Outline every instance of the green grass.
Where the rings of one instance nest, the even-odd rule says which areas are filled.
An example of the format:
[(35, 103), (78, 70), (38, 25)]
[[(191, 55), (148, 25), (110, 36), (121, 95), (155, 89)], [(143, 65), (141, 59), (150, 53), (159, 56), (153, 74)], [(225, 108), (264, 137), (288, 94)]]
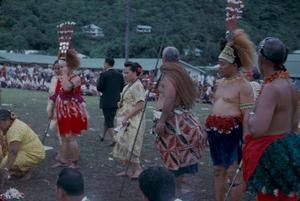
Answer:
[[(125, 189), (124, 198), (120, 198), (118, 195), (123, 178), (115, 177), (115, 173), (120, 171), (123, 167), (119, 160), (110, 160), (111, 149), (108, 145), (108, 139), (101, 143), (98, 135), (102, 135), (103, 125), (103, 116), (99, 106), (99, 97), (84, 97), (86, 101), (88, 111), (90, 116), (89, 123), (90, 129), (80, 137), (78, 137), (78, 141), (80, 149), (80, 158), (79, 162), (80, 168), (86, 180), (86, 191), (91, 200), (107, 200), (122, 201), (127, 200), (136, 201), (143, 200), (136, 182), (127, 181)], [(2, 98), (3, 108), (7, 108), (16, 112), (19, 118), (30, 125), (37, 134), (43, 135), (48, 123), (46, 108), (48, 96), (46, 92), (33, 91), (13, 89), (2, 89)], [(37, 200), (38, 201), (51, 201), (55, 200), (55, 191), (56, 179), (60, 169), (53, 169), (49, 168), (54, 162), (55, 154), (58, 146), (57, 137), (50, 130), (50, 137), (46, 138), (45, 144), (54, 147), (54, 149), (46, 152), (46, 158), (41, 165), (36, 168), (32, 179), (24, 183), (17, 180), (8, 181), (8, 184), (1, 191), (13, 187), (25, 193), (25, 201)], [(200, 172), (195, 176), (190, 176), (190, 182), (189, 186), (195, 193), (188, 198), (183, 199), (188, 201), (203, 200), (211, 201), (213, 197), (212, 170), (208, 152), (206, 149), (200, 162)], [(146, 129), (144, 135), (144, 141), (142, 150), (141, 161), (143, 168), (155, 165), (162, 165), (161, 161), (155, 146), (155, 137), (149, 133), (152, 123), (152, 110), (155, 106), (155, 102), (148, 102), (146, 113)], [(193, 110), (195, 115), (203, 122), (210, 108), (210, 105), (197, 104)], [(43, 194), (43, 199), (40, 198)]]
[[(29, 120), (29, 124), (34, 124), (38, 122), (46, 127), (47, 121), (46, 105), (47, 106), (48, 93), (46, 92), (35, 91), (15, 89), (2, 89), (2, 100), (3, 108), (7, 108), (12, 110), (16, 112), (19, 118)], [(85, 96), (84, 98), (86, 102), (87, 108), (91, 119), (90, 126), (92, 128), (98, 128), (100, 125), (93, 120), (97, 119), (101, 119), (103, 118), (101, 110), (99, 108), (99, 97), (93, 96)], [(193, 113), (198, 117), (202, 125), (209, 111), (211, 106), (206, 104), (201, 104), (197, 103), (193, 109)], [(152, 120), (152, 111), (155, 107), (155, 103), (150, 101), (147, 105), (146, 113), (147, 129), (152, 126), (147, 124)]]

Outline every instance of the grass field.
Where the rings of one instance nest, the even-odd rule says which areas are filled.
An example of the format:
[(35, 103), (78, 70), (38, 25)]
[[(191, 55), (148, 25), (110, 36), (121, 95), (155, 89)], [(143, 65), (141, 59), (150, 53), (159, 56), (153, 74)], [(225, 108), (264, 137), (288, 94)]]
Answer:
[[(89, 125), (89, 130), (78, 139), (80, 147), (80, 169), (83, 173), (85, 178), (87, 196), (93, 201), (141, 201), (143, 198), (138, 188), (137, 181), (126, 180), (125, 188), (122, 197), (118, 196), (123, 178), (115, 177), (115, 173), (122, 169), (121, 163), (110, 156), (111, 149), (108, 145), (108, 141), (100, 142), (99, 137), (102, 133), (103, 118), (102, 113), (99, 108), (99, 97), (85, 97), (90, 118)], [(51, 133), (50, 137), (46, 138), (45, 144), (56, 148), (46, 152), (46, 158), (40, 166), (35, 169), (32, 179), (28, 181), (22, 182), (18, 180), (10, 180), (0, 191), (3, 192), (10, 187), (16, 188), (20, 191), (25, 193), (25, 201), (56, 201), (55, 186), (56, 179), (60, 169), (59, 168), (53, 169), (49, 167), (54, 163), (55, 151), (58, 144), (55, 134)], [(29, 91), (13, 89), (3, 89), (2, 94), (2, 98), (3, 108), (8, 108), (16, 112), (18, 117), (30, 125), (41, 137), (48, 124), (46, 109), (47, 99), (47, 93), (43, 92)], [(189, 182), (186, 186), (194, 191), (182, 198), (185, 201), (213, 201), (213, 181), (212, 166), (208, 150), (206, 150), (200, 162), (199, 173), (193, 176), (188, 176)], [(141, 159), (143, 168), (155, 165), (162, 165), (158, 154), (154, 145), (154, 137), (149, 133), (152, 122), (152, 114), (151, 110), (155, 107), (153, 103), (149, 103), (146, 112), (146, 129), (142, 154)], [(202, 124), (210, 109), (210, 105), (197, 104), (194, 109), (194, 113), (198, 116)]]

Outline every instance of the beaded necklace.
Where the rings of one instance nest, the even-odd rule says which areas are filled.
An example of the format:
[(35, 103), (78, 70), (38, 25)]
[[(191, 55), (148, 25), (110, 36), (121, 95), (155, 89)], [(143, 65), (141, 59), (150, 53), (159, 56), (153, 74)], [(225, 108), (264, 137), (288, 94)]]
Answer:
[(223, 82), (226, 83), (230, 83), (237, 80), (241, 79), (240, 75), (238, 74), (237, 74), (233, 76), (228, 78), (224, 78)]
[(259, 95), (260, 96), (262, 92), (265, 85), (265, 84), (273, 82), (276, 79), (289, 79), (289, 76), (288, 71), (276, 71), (265, 79), (261, 89)]

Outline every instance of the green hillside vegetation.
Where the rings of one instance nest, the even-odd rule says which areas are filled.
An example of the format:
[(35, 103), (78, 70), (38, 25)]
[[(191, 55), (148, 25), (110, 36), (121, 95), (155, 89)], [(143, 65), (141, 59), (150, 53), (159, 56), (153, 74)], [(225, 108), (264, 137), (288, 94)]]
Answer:
[[(53, 0), (49, 1), (35, 0), (2, 0), (0, 11), (0, 49), (20, 51), (27, 49), (43, 50), (45, 54), (55, 54), (57, 49), (56, 25), (65, 21), (75, 21), (77, 24), (72, 44), (80, 53), (93, 57), (102, 57), (109, 55), (116, 57), (124, 57), (125, 6), (126, 0)], [(175, 0), (130, 0), (131, 11), (130, 16), (130, 57), (156, 57), (161, 38), (165, 29), (167, 29), (167, 36), (166, 45), (175, 45), (183, 55), (185, 49), (193, 50), (197, 48), (202, 50), (201, 58), (189, 53), (184, 59), (197, 65), (215, 63), (218, 54), (219, 42), (220, 38), (224, 36), (225, 28), (225, 0), (187, 0), (183, 1)], [(253, 41), (257, 42), (267, 36), (276, 36), (282, 38), (287, 44), (290, 50), (300, 49), (300, 0), (246, 0), (243, 17), (239, 23), (240, 27), (248, 32)], [(91, 38), (82, 32), (81, 27), (90, 24), (94, 24), (102, 28), (105, 36), (98, 38)], [(135, 29), (138, 24), (152, 26), (152, 33), (137, 33)]]

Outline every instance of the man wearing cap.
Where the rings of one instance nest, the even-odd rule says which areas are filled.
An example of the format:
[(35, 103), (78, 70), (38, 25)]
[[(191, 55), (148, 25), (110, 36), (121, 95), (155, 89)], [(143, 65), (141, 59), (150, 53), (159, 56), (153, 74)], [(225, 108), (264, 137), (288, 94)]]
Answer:
[(219, 56), (219, 64), (220, 66), (219, 73), (222, 78), (216, 82), (216, 90), (214, 96), (214, 100), (211, 112), (206, 121), (206, 127), (211, 155), (214, 167), (214, 177), (216, 201), (224, 201), (225, 193), (228, 183), (228, 186), (232, 185), (231, 198), (232, 201), (236, 201), (241, 200), (242, 194), (242, 183), (241, 176), (233, 182), (236, 170), (241, 159), (241, 153), (243, 134), (248, 132), (247, 123), (248, 114), (253, 105), (254, 101), (253, 92), (249, 82), (244, 77), (240, 75), (239, 71), (241, 68), (252, 69), (254, 60), (255, 49), (253, 44), (242, 30), (237, 30), (232, 33), (233, 37), (224, 41), (221, 45), (222, 47), (222, 51)]
[(277, 38), (269, 37), (260, 42), (258, 53), (258, 62), (259, 68), (264, 77), (264, 84), (253, 111), (249, 115), (249, 135), (246, 136), (245, 145), (243, 149), (243, 175), (249, 191), (257, 194), (257, 201), (297, 201), (299, 197), (297, 195), (300, 191), (300, 136), (296, 133), (298, 121), (297, 108), (297, 98), (296, 91), (290, 82), (289, 75), (284, 65), (287, 58), (287, 50), (283, 42)]

